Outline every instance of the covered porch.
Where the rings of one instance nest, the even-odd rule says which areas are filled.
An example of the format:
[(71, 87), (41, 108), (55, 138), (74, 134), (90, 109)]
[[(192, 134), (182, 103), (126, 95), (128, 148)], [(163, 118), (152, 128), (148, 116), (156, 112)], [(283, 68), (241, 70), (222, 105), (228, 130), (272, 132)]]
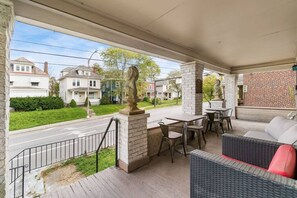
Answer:
[(99, 88), (87, 88), (79, 87), (81, 88), (76, 88), (70, 89), (68, 90), (69, 94), (71, 97), (69, 101), (73, 100), (72, 99), (76, 101), (77, 105), (84, 105), (87, 97), (89, 96), (89, 100), (92, 106), (93, 105), (98, 105), (100, 104), (100, 100), (102, 96), (101, 95), (101, 89)]
[[(8, 86), (9, 46), (15, 20), (47, 28), (80, 37), (109, 44), (142, 53), (181, 62), (183, 112), (192, 115), (202, 115), (203, 89), (203, 72), (205, 68), (225, 75), (225, 93), (226, 107), (235, 109), (237, 105), (237, 86), (238, 74), (263, 71), (290, 69), (295, 62), (295, 54), (293, 49), (297, 41), (296, 32), (296, 14), (297, 4), (295, 0), (280, 1), (276, 0), (248, 1), (227, 0), (218, 2), (194, 1), (166, 1), (158, 2), (146, 1), (141, 3), (137, 1), (112, 1), (107, 3), (102, 1), (83, 1), (36, 0), (32, 1), (12, 0), (0, 0), (0, 6), (1, 26), (0, 30), (1, 44), (0, 53), (1, 57), (0, 68), (2, 76), (0, 85), (2, 105), (0, 111), (1, 120), (0, 135), (3, 139), (0, 149), (0, 161), (3, 165), (0, 169), (0, 196), (8, 196), (8, 187), (7, 176), (8, 172), (7, 155), (9, 100)], [(172, 193), (185, 197), (190, 196), (189, 159), (176, 155), (176, 162), (171, 165), (169, 152), (164, 152), (161, 157), (150, 156), (150, 149), (147, 122), (148, 115), (143, 115), (132, 119), (128, 117), (122, 117), (123, 124), (120, 128), (120, 152), (119, 157), (122, 162), (122, 168), (130, 174), (117, 169), (109, 169), (46, 196), (53, 197), (98, 197), (100, 193), (108, 197), (138, 196), (139, 194), (171, 197)], [(211, 133), (207, 133), (207, 143), (201, 150), (216, 154), (221, 154), (221, 137)], [(228, 132), (242, 135), (245, 130), (242, 121), (233, 120), (234, 130)], [(74, 100), (76, 91), (80, 102), (84, 102), (86, 95), (86, 90), (79, 89), (70, 93)], [(257, 125), (246, 121), (246, 127), (250, 128)], [(159, 141), (151, 141), (152, 144), (159, 144)], [(134, 172), (129, 171), (129, 166), (133, 167)], [(109, 179), (104, 174), (112, 175)], [(125, 186), (130, 182), (135, 185)], [(156, 135), (161, 136), (160, 132)]]
[[(96, 174), (80, 180), (72, 184), (50, 192), (43, 196), (44, 197), (91, 197), (123, 197), (127, 198), (134, 197), (190, 197), (190, 154), (186, 157), (183, 155), (176, 152), (175, 162), (171, 164), (170, 154), (167, 149), (158, 156), (154, 155), (150, 160), (149, 164), (146, 165), (128, 174), (122, 170), (114, 167), (105, 170)], [(248, 121), (236, 120), (232, 120), (233, 124), (233, 130), (227, 132), (232, 134), (241, 135), (250, 130), (262, 130), (266, 127), (266, 123), (257, 123)], [(217, 155), (221, 155), (222, 151), (222, 137), (218, 136), (214, 133), (209, 132), (206, 134), (207, 144), (203, 145), (202, 150)], [(195, 138), (190, 144), (197, 149), (197, 140)], [(153, 153), (155, 149), (151, 145), (149, 153)], [(149, 144), (155, 144), (154, 140), (149, 138)]]

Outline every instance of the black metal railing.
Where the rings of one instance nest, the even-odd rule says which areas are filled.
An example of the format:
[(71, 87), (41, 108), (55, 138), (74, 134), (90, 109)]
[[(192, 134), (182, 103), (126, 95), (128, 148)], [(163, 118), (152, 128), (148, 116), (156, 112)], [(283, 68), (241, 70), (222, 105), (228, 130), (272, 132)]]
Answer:
[(96, 173), (98, 173), (99, 169), (99, 153), (100, 151), (107, 134), (110, 127), (113, 121), (115, 121), (115, 137), (114, 141), (115, 145), (115, 165), (117, 168), (118, 164), (118, 124), (119, 122), (117, 118), (111, 118), (109, 123), (107, 127), (105, 132), (104, 133), (103, 137), (100, 142), (98, 148), (96, 150)]
[(96, 152), (97, 156), (99, 151), (98, 148), (105, 148), (116, 145), (116, 157), (117, 155), (117, 151), (118, 127), (117, 120), (116, 123), (116, 130), (109, 130), (111, 123), (117, 119), (111, 118), (110, 122), (107, 129), (103, 132), (98, 133), (82, 137), (65, 140), (37, 146), (25, 149), (9, 160), (9, 167), (10, 184), (12, 188), (14, 197), (24, 197), (24, 181), (25, 173), (37, 169), (73, 158), (82, 156), (87, 154)]
[[(12, 191), (13, 197), (24, 197), (24, 192), (25, 188), (24, 184), (26, 183), (24, 182), (25, 176), (25, 167), (27, 166), (20, 166), (9, 169), (11, 171), (12, 175), (13, 184), (12, 189), (13, 187)], [(20, 180), (22, 181), (17, 181)], [(18, 174), (19, 173), (21, 174)]]
[[(81, 156), (90, 153), (95, 152), (100, 142), (103, 146), (103, 148), (109, 147), (114, 145), (114, 141), (115, 137), (114, 130), (109, 130), (111, 131), (107, 131), (82, 137), (65, 140), (37, 146), (25, 149), (18, 154), (9, 161), (9, 165), (10, 169), (21, 166), (25, 166), (25, 172), (30, 172), (33, 170), (37, 169), (57, 163), (69, 159)], [(11, 177), (10, 182), (11, 184), (13, 182), (12, 178), (12, 170), (10, 173)], [(20, 171), (16, 171), (18, 176), (21, 174)], [(106, 141), (101, 141), (104, 139)], [(108, 137), (107, 139), (104, 137)]]

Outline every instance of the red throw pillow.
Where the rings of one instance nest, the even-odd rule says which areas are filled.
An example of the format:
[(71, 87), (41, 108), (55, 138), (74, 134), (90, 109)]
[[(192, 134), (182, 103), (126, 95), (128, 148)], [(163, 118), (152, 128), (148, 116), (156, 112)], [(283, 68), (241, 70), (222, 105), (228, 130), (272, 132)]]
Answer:
[(284, 177), (293, 178), (294, 178), (295, 174), (296, 158), (296, 152), (294, 147), (290, 145), (281, 145), (276, 152), (269, 166), (268, 171), (269, 172), (284, 176)]

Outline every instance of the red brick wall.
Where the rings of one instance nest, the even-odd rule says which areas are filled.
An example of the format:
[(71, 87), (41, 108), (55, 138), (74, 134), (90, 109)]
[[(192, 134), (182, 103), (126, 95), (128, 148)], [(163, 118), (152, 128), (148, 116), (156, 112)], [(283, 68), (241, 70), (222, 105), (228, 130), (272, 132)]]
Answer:
[(288, 70), (284, 71), (276, 71), (256, 73), (246, 74), (243, 75), (243, 84), (247, 86), (247, 92), (244, 93), (244, 105), (247, 106), (269, 107), (273, 107), (288, 108), (295, 107), (295, 103), (292, 100), (289, 93), (289, 87), (294, 89), (296, 76), (295, 72)]

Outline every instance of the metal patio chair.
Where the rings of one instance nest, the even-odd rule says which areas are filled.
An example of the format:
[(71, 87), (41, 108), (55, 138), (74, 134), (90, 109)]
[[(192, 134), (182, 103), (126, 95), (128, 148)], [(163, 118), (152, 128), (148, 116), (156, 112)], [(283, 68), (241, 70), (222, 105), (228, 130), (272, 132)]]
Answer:
[(160, 155), (161, 149), (162, 149), (163, 141), (167, 141), (168, 142), (171, 156), (171, 160), (173, 164), (174, 160), (175, 145), (178, 140), (181, 140), (182, 142), (184, 154), (186, 157), (186, 152), (183, 138), (183, 134), (179, 133), (178, 132), (169, 130), (171, 128), (178, 128), (175, 126), (170, 126), (163, 123), (165, 122), (159, 122), (160, 127), (163, 135), (161, 141), (161, 143), (159, 149), (158, 155)]
[(201, 149), (201, 135), (203, 139), (205, 144), (206, 144), (206, 141), (204, 133), (205, 133), (207, 128), (206, 129), (207, 125), (207, 118), (205, 118), (207, 117), (203, 118), (200, 125), (199, 125), (198, 121), (194, 122), (194, 124), (192, 125), (188, 125), (187, 127), (187, 131), (191, 131), (196, 133), (198, 144), (198, 148)]
[(225, 119), (227, 121), (228, 131), (230, 128), (230, 126), (232, 130), (233, 128), (231, 123), (231, 119), (233, 110), (231, 107), (230, 110), (229, 108), (226, 114), (227, 115), (223, 115), (221, 116), (221, 120), (223, 123)]

